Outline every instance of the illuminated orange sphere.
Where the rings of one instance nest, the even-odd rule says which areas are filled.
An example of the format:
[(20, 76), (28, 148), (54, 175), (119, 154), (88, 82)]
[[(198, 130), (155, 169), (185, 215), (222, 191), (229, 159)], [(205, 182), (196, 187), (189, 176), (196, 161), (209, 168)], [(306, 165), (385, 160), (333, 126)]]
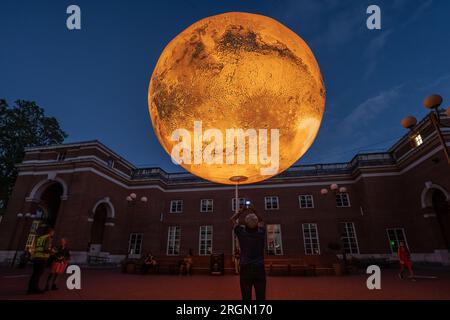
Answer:
[[(180, 164), (188, 171), (207, 180), (225, 184), (235, 184), (230, 178), (238, 176), (246, 177), (245, 183), (253, 183), (267, 179), (287, 169), (305, 153), (314, 141), (320, 126), (325, 106), (325, 90), (319, 66), (307, 44), (295, 33), (274, 19), (255, 14), (231, 12), (205, 18), (195, 23), (176, 36), (164, 49), (153, 72), (148, 93), (149, 110), (155, 134), (170, 156), (179, 142), (173, 135), (177, 129), (184, 129), (195, 139), (194, 122), (201, 122), (203, 132), (209, 129), (219, 129), (223, 134), (224, 144), (215, 144), (214, 155), (223, 150), (224, 161), (213, 163), (184, 162)], [(275, 172), (262, 174), (262, 169), (270, 166), (265, 162), (251, 163), (247, 160), (256, 149), (251, 148), (249, 138), (245, 141), (246, 163), (228, 163), (224, 158), (231, 153), (225, 146), (227, 129), (234, 128), (246, 131), (253, 128), (261, 137), (264, 128), (268, 131), (267, 149), (270, 153), (273, 141), (270, 133), (278, 130), (279, 167)], [(195, 150), (184, 148), (183, 154), (195, 159)], [(208, 143), (219, 139), (215, 138), (203, 143), (200, 150), (204, 151)]]

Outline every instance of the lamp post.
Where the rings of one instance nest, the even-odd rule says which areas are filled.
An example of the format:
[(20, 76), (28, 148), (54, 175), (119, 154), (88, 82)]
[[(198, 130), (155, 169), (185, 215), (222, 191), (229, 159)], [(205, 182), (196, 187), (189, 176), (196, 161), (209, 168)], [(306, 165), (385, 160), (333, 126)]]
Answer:
[(239, 202), (238, 187), (239, 183), (248, 180), (248, 177), (244, 176), (232, 176), (229, 180), (235, 183), (235, 213), (238, 213), (239, 209), (240, 209)]
[[(21, 231), (19, 235), (17, 246), (16, 246), (14, 255), (11, 263), (11, 267), (14, 267), (17, 256), (17, 252), (19, 251), (19, 246), (20, 248), (21, 241), (25, 228), (26, 224), (24, 220)], [(24, 214), (22, 213), (18, 213), (17, 216), (17, 223), (23, 219), (35, 218), (36, 216), (29, 213)]]
[[(347, 258), (345, 250), (343, 243), (343, 239), (344, 235), (340, 233), (339, 235), (339, 239), (342, 250), (342, 256), (344, 273), (348, 272), (347, 271)], [(335, 183), (334, 183), (329, 186), (329, 188), (335, 195), (335, 196), (340, 193), (345, 193), (347, 192), (347, 188), (342, 186), (343, 187), (339, 187), (339, 185)], [(325, 196), (330, 192), (327, 188), (323, 188), (321, 189), (321, 193), (324, 197)]]
[[(131, 217), (127, 217), (128, 223), (128, 230), (130, 235), (130, 226), (132, 226), (132, 217), (134, 216), (135, 208), (137, 202), (146, 203), (148, 202), (148, 198), (145, 196), (140, 197), (139, 201), (138, 199), (137, 201), (137, 197), (136, 193), (132, 193), (126, 197), (126, 202), (127, 200), (128, 205), (132, 207), (132, 210)], [(130, 254), (130, 252), (127, 252), (127, 258)], [(134, 252), (131, 252), (131, 254), (134, 254)]]
[[(443, 148), (446, 159), (450, 168), (450, 153), (447, 146), (443, 135), (440, 127), (450, 127), (450, 126), (444, 124), (441, 120), (441, 111), (439, 107), (441, 106), (443, 99), (440, 95), (435, 94), (429, 96), (424, 99), (423, 103), (424, 107), (431, 110), (430, 114), (430, 118), (436, 133)], [(417, 120), (414, 116), (408, 116), (401, 120), (401, 126), (412, 131), (416, 128)], [(450, 106), (446, 110), (446, 115), (450, 117)]]

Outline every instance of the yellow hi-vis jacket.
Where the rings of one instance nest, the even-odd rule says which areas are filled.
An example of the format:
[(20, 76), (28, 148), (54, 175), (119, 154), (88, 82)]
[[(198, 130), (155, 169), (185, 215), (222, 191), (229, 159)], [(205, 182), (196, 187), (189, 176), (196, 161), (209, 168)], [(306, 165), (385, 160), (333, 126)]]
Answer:
[(33, 256), (33, 258), (40, 259), (48, 259), (50, 255), (50, 245), (49, 240), (50, 242), (50, 237), (48, 234), (37, 238), (36, 242), (35, 249)]

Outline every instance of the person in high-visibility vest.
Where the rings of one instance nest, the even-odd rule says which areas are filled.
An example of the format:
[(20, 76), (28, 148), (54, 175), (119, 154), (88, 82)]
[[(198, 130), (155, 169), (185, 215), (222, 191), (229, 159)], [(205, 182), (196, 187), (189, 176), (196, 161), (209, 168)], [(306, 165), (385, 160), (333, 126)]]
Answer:
[(53, 246), (53, 241), (54, 229), (49, 228), (45, 234), (37, 238), (35, 245), (35, 249), (33, 255), (33, 270), (28, 286), (28, 293), (30, 294), (43, 293), (44, 291), (39, 288), (39, 281), (45, 270), (46, 265), (48, 260), (50, 256), (54, 251)]

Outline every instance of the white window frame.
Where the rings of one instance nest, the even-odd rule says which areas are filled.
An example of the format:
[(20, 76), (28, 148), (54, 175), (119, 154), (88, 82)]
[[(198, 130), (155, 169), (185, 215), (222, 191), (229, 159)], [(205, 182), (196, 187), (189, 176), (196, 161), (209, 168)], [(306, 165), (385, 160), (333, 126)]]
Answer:
[[(168, 235), (167, 242), (166, 255), (171, 256), (177, 256), (180, 254), (181, 240), (181, 227), (179, 226), (169, 226), (168, 229)], [(169, 249), (172, 248), (172, 250)], [(178, 230), (178, 234), (177, 233)]]
[[(130, 233), (129, 237), (128, 250), (128, 256), (131, 257), (139, 257), (142, 255), (143, 243), (143, 233)], [(136, 239), (133, 246), (132, 240), (132, 237), (134, 236), (137, 238)], [(140, 252), (136, 253), (136, 249), (138, 246), (138, 242), (139, 244), (139, 251)], [(138, 240), (139, 238), (139, 242)]]
[[(398, 249), (400, 241), (403, 241), (408, 249), (409, 251), (409, 246), (407, 240), (405, 229), (404, 227), (392, 227), (390, 228), (386, 228), (386, 232), (388, 240), (389, 247), (391, 251), (391, 253), (393, 253), (397, 254), (397, 251), (394, 252), (390, 242), (393, 240), (397, 243), (396, 244), (397, 249)], [(394, 230), (395, 235), (395, 239), (392, 239), (390, 238), (389, 234), (389, 230)], [(397, 233), (398, 230), (401, 230), (404, 239), (402, 240), (399, 240)]]
[[(265, 206), (265, 210), (279, 210), (279, 197), (277, 196), (266, 196), (264, 199)], [(276, 207), (273, 207), (274, 202), (273, 201), (275, 198)], [(268, 205), (269, 203), (271, 207), (269, 209)]]
[[(246, 201), (250, 200), (248, 198), (240, 197), (239, 199), (238, 197), (239, 205), (239, 209), (244, 207), (246, 202)], [(236, 210), (236, 205), (235, 207), (236, 199), (237, 198), (232, 198), (232, 205), (231, 207), (233, 212), (237, 211)]]
[[(213, 199), (201, 199), (200, 204), (200, 212), (203, 212), (208, 213), (213, 212), (214, 208), (214, 203)], [(210, 207), (208, 203), (208, 202), (210, 201)], [(206, 202), (206, 204), (204, 207), (204, 202)]]
[[(201, 225), (199, 229), (199, 246), (198, 251), (200, 256), (206, 256), (212, 254), (213, 250), (213, 226), (211, 225)], [(203, 241), (205, 246), (206, 251), (202, 251), (202, 245)], [(208, 254), (208, 242), (210, 242), (210, 251)], [(208, 230), (210, 230), (210, 239), (208, 239)]]
[(31, 232), (28, 236), (25, 247), (26, 249), (31, 250), (34, 248), (35, 241), (36, 237), (36, 234), (32, 233)]
[(111, 168), (115, 168), (114, 167), (115, 162), (113, 158), (108, 158), (106, 161), (106, 163), (107, 167)]
[[(298, 196), (299, 205), (300, 209), (310, 209), (314, 208), (314, 199), (313, 195), (309, 194), (303, 194)], [(305, 200), (305, 202), (306, 206), (302, 206), (302, 196)], [(310, 198), (311, 202), (311, 206), (308, 206), (308, 198)]]
[[(268, 255), (275, 256), (284, 255), (283, 248), (282, 235), (281, 224), (269, 224), (267, 225), (266, 226), (266, 235), (267, 247), (266, 251)], [(276, 244), (278, 243), (274, 243), (274, 247), (273, 249), (269, 249), (270, 247), (270, 238), (269, 233), (275, 234), (274, 235), (274, 240), (278, 230), (279, 235), (279, 246), (280, 250), (278, 251), (276, 248)], [(273, 228), (273, 230), (269, 229)]]
[(423, 139), (420, 133), (419, 133), (415, 135), (414, 134), (413, 139), (414, 147), (418, 147), (422, 145), (423, 143)]
[[(304, 249), (305, 255), (319, 255), (321, 254), (320, 241), (317, 223), (303, 223), (302, 226), (302, 232), (304, 245)], [(307, 246), (307, 244), (305, 232), (307, 229), (311, 232), (312, 229), (311, 226), (314, 226), (314, 228), (316, 236), (315, 238), (311, 237), (310, 238), (309, 246), (310, 246), (311, 253), (308, 253)], [(314, 252), (314, 239), (317, 240), (317, 253)]]
[[(360, 253), (358, 239), (356, 231), (355, 224), (352, 222), (344, 221), (346, 222), (338, 222), (343, 225), (343, 230), (344, 228), (345, 235), (341, 235), (341, 240), (344, 246), (343, 250), (347, 249), (345, 247), (345, 242), (347, 239), (349, 246), (347, 247), (351, 250), (345, 252), (348, 254), (358, 254)], [(354, 243), (356, 247), (357, 248), (353, 248), (351, 245), (352, 242), (351, 239), (354, 239)], [(351, 229), (353, 236), (351, 236), (349, 232), (350, 230), (348, 229)]]
[[(348, 192), (343, 192), (345, 193), (337, 193), (336, 196), (336, 200), (335, 198), (336, 203), (336, 207), (339, 208), (346, 208), (351, 207), (350, 197)], [(346, 195), (344, 196), (346, 196), (348, 204), (347, 206), (343, 205), (342, 196)], [(338, 205), (338, 198), (339, 196), (341, 201), (341, 205)]]
[(57, 161), (64, 161), (67, 155), (67, 152), (66, 151), (61, 151), (63, 152), (59, 152), (57, 155)]
[[(171, 200), (170, 205), (170, 213), (182, 213), (183, 211), (183, 200), (177, 199), (175, 200)], [(175, 206), (175, 210), (173, 210), (174, 208), (174, 204)], [(178, 210), (179, 208), (180, 205), (180, 210)]]

